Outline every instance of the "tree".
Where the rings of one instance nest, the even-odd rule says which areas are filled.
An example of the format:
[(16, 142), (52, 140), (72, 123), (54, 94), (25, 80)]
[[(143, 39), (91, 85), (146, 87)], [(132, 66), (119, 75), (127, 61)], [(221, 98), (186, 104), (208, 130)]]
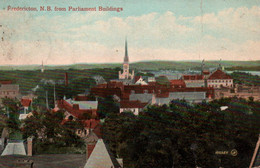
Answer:
[[(125, 167), (167, 167), (188, 168), (197, 166), (202, 167), (218, 167), (220, 166), (229, 168), (242, 167), (248, 166), (260, 129), (259, 102), (252, 101), (248, 101), (244, 99), (232, 98), (211, 101), (210, 103), (204, 102), (197, 104), (190, 104), (182, 100), (174, 100), (167, 107), (166, 105), (160, 106), (156, 105), (150, 106), (142, 113), (137, 117), (128, 113), (114, 114), (107, 116), (103, 129), (104, 138), (114, 153), (123, 158)], [(238, 156), (224, 155), (216, 155), (215, 152), (221, 150), (230, 152), (233, 148), (238, 151)], [(220, 110), (220, 106), (229, 106), (224, 112)]]
[(98, 112), (100, 118), (104, 118), (110, 116), (108, 115), (119, 113), (119, 103), (115, 102), (114, 98), (112, 97), (114, 96), (108, 96), (104, 98), (99, 98), (98, 100), (99, 104), (98, 102), (98, 108), (97, 112)]
[(62, 111), (59, 111), (55, 113), (46, 112), (44, 113), (40, 113), (34, 112), (32, 116), (24, 120), (24, 124), (23, 131), (24, 138), (28, 137), (33, 136), (38, 148), (42, 151), (47, 150), (51, 147), (55, 148), (70, 147), (79, 147), (84, 145), (84, 143), (76, 134), (76, 130), (81, 128), (82, 130), (83, 126), (80, 122), (76, 121), (68, 121), (63, 124), (62, 123), (64, 117)]

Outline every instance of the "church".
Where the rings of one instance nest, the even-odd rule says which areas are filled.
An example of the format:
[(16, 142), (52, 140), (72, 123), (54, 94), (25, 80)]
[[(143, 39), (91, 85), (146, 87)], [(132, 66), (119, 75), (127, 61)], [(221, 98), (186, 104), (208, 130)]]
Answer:
[(134, 71), (133, 69), (131, 74), (129, 68), (129, 61), (127, 43), (127, 39), (125, 42), (125, 53), (123, 65), (123, 72), (119, 71), (119, 80), (123, 80), (126, 81), (131, 80), (131, 82), (134, 78)]

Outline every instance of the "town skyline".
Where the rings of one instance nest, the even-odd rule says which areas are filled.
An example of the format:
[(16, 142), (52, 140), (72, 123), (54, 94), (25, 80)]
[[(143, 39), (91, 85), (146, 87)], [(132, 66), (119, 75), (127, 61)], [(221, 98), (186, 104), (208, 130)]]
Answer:
[[(199, 61), (206, 60), (221, 60), (252, 61), (259, 60), (260, 47), (260, 13), (259, 0), (247, 2), (241, 1), (230, 1), (206, 2), (198, 0), (193, 2), (185, 1), (167, 1), (163, 2), (151, 1), (145, 1), (133, 3), (125, 0), (107, 1), (78, 0), (77, 2), (70, 2), (62, 3), (57, 0), (44, 2), (40, 0), (32, 1), (26, 0), (22, 2), (13, 0), (0, 3), (1, 27), (1, 44), (0, 55), (2, 56), (1, 65), (28, 65), (39, 64), (43, 61), (45, 65), (66, 65), (86, 63), (118, 63), (122, 62), (124, 55), (124, 43), (126, 35), (127, 37), (130, 62), (162, 60), (178, 61), (195, 60)], [(87, 8), (94, 7), (98, 10), (99, 6), (117, 8), (122, 8), (123, 10), (119, 12), (114, 11), (94, 11), (82, 12), (78, 11), (74, 12), (70, 11), (54, 11), (54, 7), (61, 8), (68, 8), (69, 6)], [(14, 8), (21, 7), (36, 7), (38, 11), (14, 11), (8, 10), (8, 5)], [(49, 5), (53, 11), (40, 11), (40, 6), (46, 9)]]

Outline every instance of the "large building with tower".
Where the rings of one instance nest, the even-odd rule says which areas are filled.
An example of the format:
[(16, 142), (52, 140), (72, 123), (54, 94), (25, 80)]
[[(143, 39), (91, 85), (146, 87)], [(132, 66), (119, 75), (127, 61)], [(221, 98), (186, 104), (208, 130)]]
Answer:
[(131, 79), (132, 81), (134, 78), (134, 71), (133, 69), (131, 74), (130, 72), (129, 63), (128, 51), (127, 40), (125, 42), (125, 53), (123, 65), (123, 72), (119, 71), (119, 79), (122, 80), (122, 79), (125, 80), (125, 79), (127, 80)]

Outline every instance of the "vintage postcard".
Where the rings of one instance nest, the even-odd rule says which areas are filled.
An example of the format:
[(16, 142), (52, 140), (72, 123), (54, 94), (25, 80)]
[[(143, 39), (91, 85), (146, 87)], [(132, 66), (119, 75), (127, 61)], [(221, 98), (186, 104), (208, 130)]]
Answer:
[(260, 0), (162, 0), (0, 0), (0, 168), (121, 168), (253, 168), (260, 167), (260, 9)]

